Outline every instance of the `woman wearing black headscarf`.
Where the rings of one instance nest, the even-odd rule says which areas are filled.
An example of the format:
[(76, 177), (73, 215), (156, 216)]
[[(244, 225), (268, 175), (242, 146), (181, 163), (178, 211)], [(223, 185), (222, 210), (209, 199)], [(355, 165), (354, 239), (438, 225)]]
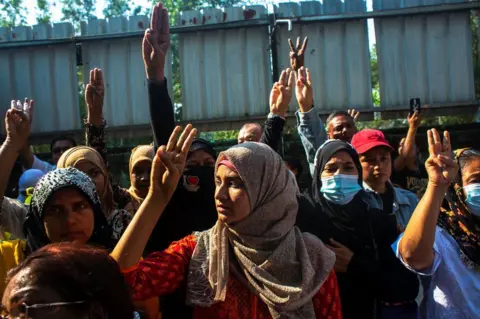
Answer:
[(366, 200), (367, 193), (362, 189), (362, 169), (357, 153), (348, 143), (338, 140), (329, 140), (317, 151), (312, 186), (312, 194), (301, 196), (297, 225), (303, 232), (310, 232), (331, 245), (331, 249), (336, 253), (337, 259), (335, 267), (339, 284), (344, 318), (386, 318), (386, 308), (401, 301), (414, 300), (418, 292), (418, 284), (416, 276), (402, 269), (402, 265), (395, 259), (395, 255), (391, 247), (398, 235), (396, 220), (393, 214), (387, 215), (380, 211), (369, 207)]

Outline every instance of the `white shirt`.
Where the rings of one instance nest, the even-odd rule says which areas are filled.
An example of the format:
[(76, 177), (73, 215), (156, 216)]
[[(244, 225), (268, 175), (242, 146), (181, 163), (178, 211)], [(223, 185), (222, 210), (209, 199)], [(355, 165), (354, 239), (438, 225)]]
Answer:
[[(454, 238), (441, 228), (437, 227), (435, 235), (434, 250), (434, 260), (431, 268), (421, 272), (417, 271), (413, 269), (403, 261), (398, 251), (398, 244), (396, 250), (397, 256), (408, 269), (422, 276), (422, 281), (424, 288), (424, 298), (421, 308), (421, 313), (426, 314), (425, 318), (432, 319), (467, 319), (480, 318), (480, 269), (470, 269), (461, 261), (460, 254), (460, 248)], [(397, 243), (402, 239), (400, 238)]]

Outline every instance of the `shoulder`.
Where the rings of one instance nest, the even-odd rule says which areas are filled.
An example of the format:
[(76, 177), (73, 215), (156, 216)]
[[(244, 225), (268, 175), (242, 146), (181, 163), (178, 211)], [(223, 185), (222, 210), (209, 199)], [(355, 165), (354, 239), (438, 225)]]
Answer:
[(418, 197), (412, 192), (398, 187), (394, 187), (395, 194), (397, 199), (400, 204), (404, 204), (417, 205), (419, 201)]

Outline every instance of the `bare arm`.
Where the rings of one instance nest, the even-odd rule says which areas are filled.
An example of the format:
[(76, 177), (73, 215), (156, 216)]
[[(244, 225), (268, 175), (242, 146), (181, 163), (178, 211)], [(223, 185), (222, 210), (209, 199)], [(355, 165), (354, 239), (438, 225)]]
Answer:
[(167, 146), (163, 146), (159, 148), (152, 164), (151, 180), (149, 193), (118, 243), (111, 255), (119, 264), (122, 269), (129, 268), (137, 264), (141, 257), (150, 236), (158, 220), (176, 188), (181, 175), (183, 172), (187, 155), (196, 133), (192, 126), (188, 124), (177, 143), (177, 136), (180, 131), (180, 127), (175, 128), (171, 136)]
[(29, 143), (26, 143), (22, 148), (19, 153), (21, 162), (23, 167), (26, 169), (31, 169), (33, 165), (34, 161), (34, 157), (33, 153), (32, 148)]
[(423, 197), (417, 206), (408, 224), (403, 237), (399, 245), (399, 252), (405, 262), (415, 270), (424, 270), (432, 265), (434, 258), (433, 246), (435, 239), (435, 232), (437, 221), (444, 196), (450, 184), (457, 174), (458, 167), (452, 158), (450, 142), (450, 138), (448, 132), (444, 132), (444, 140), (442, 145), (438, 132), (434, 129), (428, 131), (428, 135), (430, 156), (426, 163), (426, 167), (429, 177), (429, 183), (426, 191)]

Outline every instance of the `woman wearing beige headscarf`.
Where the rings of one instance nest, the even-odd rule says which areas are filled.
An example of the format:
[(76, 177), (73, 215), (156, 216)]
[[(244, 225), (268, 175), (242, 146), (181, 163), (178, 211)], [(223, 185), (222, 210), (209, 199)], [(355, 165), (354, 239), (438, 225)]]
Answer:
[(131, 220), (131, 214), (123, 209), (118, 209), (116, 204), (114, 201), (112, 187), (109, 177), (108, 171), (102, 158), (96, 150), (87, 146), (78, 146), (68, 150), (62, 154), (57, 164), (57, 168), (62, 168), (73, 167), (83, 172), (91, 178), (95, 185), (100, 198), (102, 210), (115, 233), (121, 235), (128, 225)]
[(169, 293), (182, 286), (186, 286), (186, 302), (194, 307), (194, 318), (342, 318), (337, 281), (333, 269), (336, 257), (318, 238), (306, 233), (302, 233), (294, 226), (298, 208), (295, 182), (279, 155), (266, 145), (255, 143), (246, 143), (235, 146), (220, 154), (215, 169), (216, 186), (215, 200), (219, 219), (214, 227), (206, 231), (192, 234), (173, 244), (165, 251), (153, 253), (139, 262), (150, 232), (174, 190), (184, 166), (187, 152), (195, 133), (189, 125), (177, 144), (176, 138), (179, 128), (175, 130), (167, 147), (160, 148), (153, 163), (149, 194), (114, 250), (112, 255), (119, 263), (132, 290), (134, 300), (141, 300)]
[(153, 146), (149, 145), (141, 145), (134, 148), (132, 151), (129, 162), (129, 173), (131, 185), (128, 191), (133, 200), (124, 208), (133, 215), (138, 209), (148, 193), (150, 182), (150, 175), (152, 163), (155, 154)]

